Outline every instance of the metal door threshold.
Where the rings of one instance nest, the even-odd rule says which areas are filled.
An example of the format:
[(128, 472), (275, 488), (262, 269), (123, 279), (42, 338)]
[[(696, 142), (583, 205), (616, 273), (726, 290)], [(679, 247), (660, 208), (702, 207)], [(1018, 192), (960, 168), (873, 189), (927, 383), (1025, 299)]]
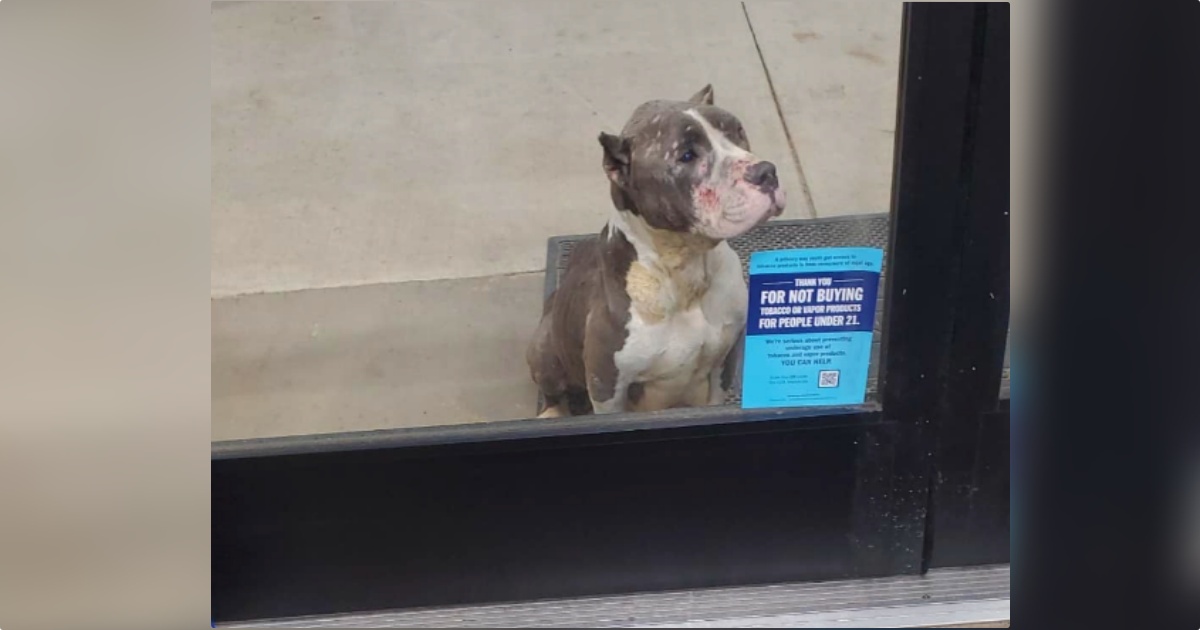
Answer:
[(977, 627), (1007, 627), (1009, 616), (1009, 564), (992, 566), (930, 570), (928, 575), (695, 590), (502, 604), (307, 617), (229, 625), (220, 627), (427, 628), (472, 627), (547, 627), (630, 628), (634, 627), (733, 628), (802, 628), (939, 627), (969, 625)]

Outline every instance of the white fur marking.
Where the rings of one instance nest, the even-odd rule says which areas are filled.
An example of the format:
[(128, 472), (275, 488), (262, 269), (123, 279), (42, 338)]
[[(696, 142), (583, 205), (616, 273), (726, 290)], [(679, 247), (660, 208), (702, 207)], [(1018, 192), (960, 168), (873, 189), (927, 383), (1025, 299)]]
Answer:
[(743, 159), (749, 159), (753, 156), (748, 152), (735, 144), (721, 131), (712, 127), (706, 119), (693, 109), (689, 109), (685, 113), (693, 118), (700, 124), (701, 128), (709, 139), (719, 160), (726, 159), (738, 160)]
[(631, 383), (643, 383), (643, 398), (633, 408), (640, 410), (654, 410), (687, 405), (719, 404), (724, 401), (724, 391), (720, 389), (721, 370), (725, 359), (743, 330), (747, 307), (747, 292), (737, 255), (725, 241), (689, 262), (675, 274), (698, 274), (707, 280), (707, 288), (696, 302), (686, 307), (671, 299), (680, 284), (661, 267), (659, 253), (654, 248), (650, 229), (642, 219), (617, 212), (608, 225), (620, 230), (637, 251), (639, 265), (658, 280), (663, 292), (659, 296), (666, 316), (650, 320), (632, 306), (625, 345), (613, 356), (618, 372), (615, 396), (596, 407), (598, 413), (624, 410), (626, 406), (625, 395)]

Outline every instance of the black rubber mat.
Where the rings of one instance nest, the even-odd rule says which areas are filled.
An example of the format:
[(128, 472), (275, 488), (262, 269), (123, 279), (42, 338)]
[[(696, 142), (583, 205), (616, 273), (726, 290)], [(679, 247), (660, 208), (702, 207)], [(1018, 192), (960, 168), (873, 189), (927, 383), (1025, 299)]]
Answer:
[[(886, 250), (889, 233), (889, 216), (885, 214), (869, 214), (816, 219), (767, 222), (746, 234), (730, 240), (730, 244), (741, 260), (744, 277), (748, 278), (749, 255), (754, 252), (770, 250), (830, 247), (874, 247)], [(547, 271), (545, 285), (545, 298), (554, 291), (576, 244), (595, 235), (554, 236), (548, 241)], [(880, 289), (876, 307), (875, 332), (872, 348), (867, 389), (867, 401), (876, 400), (884, 302), (884, 292)], [(741, 381), (740, 362), (726, 405), (740, 406)], [(1007, 357), (1001, 395), (1007, 395)], [(886, 261), (881, 273), (881, 289), (887, 274)], [(735, 351), (740, 355), (742, 347), (740, 342)], [(536, 408), (542, 409), (541, 399)]]

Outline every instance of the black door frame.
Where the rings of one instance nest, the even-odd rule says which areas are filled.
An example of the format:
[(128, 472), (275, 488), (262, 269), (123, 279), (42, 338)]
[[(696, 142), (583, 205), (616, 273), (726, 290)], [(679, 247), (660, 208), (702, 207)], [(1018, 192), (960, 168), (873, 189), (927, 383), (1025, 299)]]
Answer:
[(1009, 295), (1009, 176), (1010, 172), (1009, 15), (1007, 2), (974, 5), (973, 36), (963, 158), (959, 180), (959, 202), (963, 207), (960, 220), (958, 275), (951, 301), (955, 314), (933, 449), (937, 454), (931, 474), (931, 515), (926, 540), (925, 566), (940, 567), (1009, 561), (1009, 394), (1000, 388), (1008, 337)]
[(851, 407), (730, 414), (709, 408), (648, 417), (516, 422), (214, 443), (212, 460), (212, 599), (216, 622), (315, 614), (731, 585), (921, 573), (933, 566), (1008, 561), (1008, 405), (998, 394), (1008, 319), (1008, 4), (914, 3), (904, 7), (891, 225), (879, 402)]

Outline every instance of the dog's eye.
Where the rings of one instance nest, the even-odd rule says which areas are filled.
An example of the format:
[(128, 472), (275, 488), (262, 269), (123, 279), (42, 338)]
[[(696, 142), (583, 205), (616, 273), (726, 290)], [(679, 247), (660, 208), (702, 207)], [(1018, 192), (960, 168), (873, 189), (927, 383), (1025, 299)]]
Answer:
[(696, 156), (694, 152), (690, 149), (685, 151), (680, 155), (679, 160), (681, 162), (686, 163), (690, 162), (694, 160)]

